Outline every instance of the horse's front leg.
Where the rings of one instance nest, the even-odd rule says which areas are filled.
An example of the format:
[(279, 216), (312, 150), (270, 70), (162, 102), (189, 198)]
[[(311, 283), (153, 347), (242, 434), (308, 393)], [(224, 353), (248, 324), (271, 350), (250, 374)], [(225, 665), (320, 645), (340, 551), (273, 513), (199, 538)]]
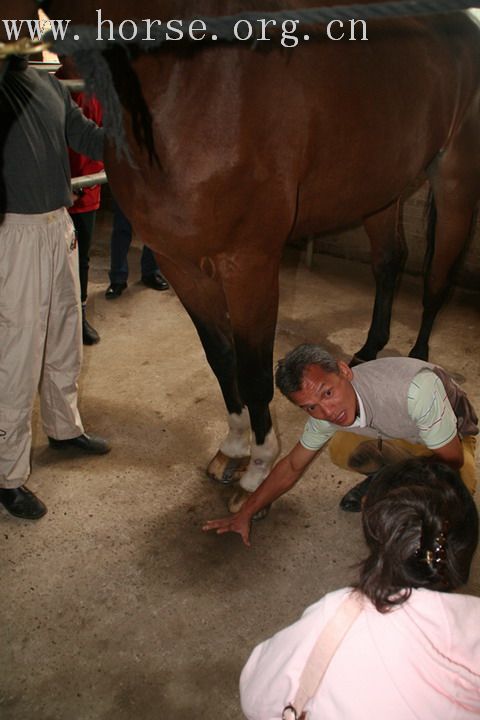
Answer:
[(223, 484), (230, 484), (240, 479), (248, 464), (250, 457), (250, 425), (248, 413), (240, 396), (237, 380), (236, 357), (233, 336), (224, 292), (212, 264), (205, 259), (198, 264), (179, 260), (175, 262), (158, 254), (157, 258), (159, 265), (192, 319), (200, 339), (208, 361), (218, 381), (228, 413), (229, 431), (219, 450), (208, 465), (207, 473), (210, 478)]
[(401, 202), (398, 200), (386, 208), (364, 219), (364, 226), (371, 243), (371, 261), (376, 284), (375, 300), (371, 324), (366, 342), (360, 350), (355, 353), (350, 364), (353, 366), (363, 362), (375, 359), (378, 353), (387, 343), (389, 338), (392, 304), (397, 278), (403, 266), (407, 256), (407, 248), (405, 243), (401, 218)]
[(223, 282), (234, 340), (237, 364), (237, 381), (241, 398), (248, 410), (252, 432), (249, 464), (239, 483), (239, 487), (229, 502), (229, 509), (233, 512), (239, 509), (245, 500), (261, 483), (269, 473), (279, 451), (279, 446), (272, 424), (269, 406), (273, 396), (273, 348), (278, 307), (278, 291), (279, 255), (273, 250), (268, 256), (259, 252), (236, 255), (234, 273), (226, 262)]

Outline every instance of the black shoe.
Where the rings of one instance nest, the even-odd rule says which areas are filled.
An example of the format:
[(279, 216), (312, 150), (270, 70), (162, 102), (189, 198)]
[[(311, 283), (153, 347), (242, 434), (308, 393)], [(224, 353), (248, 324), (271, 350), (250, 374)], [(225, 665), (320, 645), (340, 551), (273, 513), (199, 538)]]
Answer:
[(142, 282), (145, 286), (158, 291), (163, 291), (169, 289), (169, 284), (167, 281), (159, 271), (149, 275), (142, 276)]
[(88, 321), (84, 318), (82, 322), (82, 337), (84, 345), (92, 345), (96, 344), (100, 341), (100, 337), (97, 331), (92, 327)]
[(347, 512), (361, 512), (362, 500), (366, 495), (373, 476), (368, 474), (367, 477), (348, 491), (340, 501), (340, 508)]
[(33, 520), (41, 518), (47, 513), (47, 509), (43, 502), (24, 486), (13, 489), (0, 489), (0, 502), (10, 514), (23, 519), (29, 519)]
[(127, 282), (121, 283), (111, 283), (107, 289), (105, 293), (106, 299), (114, 299), (120, 297), (123, 292), (127, 287)]
[(60, 440), (48, 437), (49, 443), (52, 448), (61, 450), (64, 449), (77, 449), (87, 453), (101, 455), (110, 452), (111, 448), (107, 441), (100, 437), (92, 435), (88, 435), (84, 433), (84, 434), (72, 439)]

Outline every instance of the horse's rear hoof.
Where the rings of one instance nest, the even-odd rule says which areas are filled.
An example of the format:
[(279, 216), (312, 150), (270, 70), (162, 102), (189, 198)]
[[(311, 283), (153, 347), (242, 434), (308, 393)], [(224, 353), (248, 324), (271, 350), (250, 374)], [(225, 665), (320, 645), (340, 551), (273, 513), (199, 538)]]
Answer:
[(349, 367), (354, 367), (364, 363), (365, 362), (367, 361), (361, 358), (356, 354), (354, 354), (349, 364)]
[(415, 345), (410, 351), (408, 357), (421, 360), (428, 362), (429, 354), (429, 348), (424, 346), (419, 346)]
[(247, 469), (249, 461), (249, 457), (235, 458), (230, 458), (219, 450), (210, 463), (207, 469), (207, 474), (209, 478), (223, 485), (230, 485), (238, 481)]
[(262, 520), (268, 516), (271, 506), (272, 505), (268, 505), (263, 508), (253, 515), (252, 520), (253, 521), (258, 521)]

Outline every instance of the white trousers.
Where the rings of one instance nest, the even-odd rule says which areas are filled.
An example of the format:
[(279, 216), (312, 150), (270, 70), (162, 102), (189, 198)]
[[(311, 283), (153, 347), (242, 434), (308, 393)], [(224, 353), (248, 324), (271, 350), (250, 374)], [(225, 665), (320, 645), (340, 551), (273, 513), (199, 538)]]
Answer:
[(24, 484), (30, 474), (31, 418), (36, 392), (40, 392), (42, 422), (46, 434), (57, 439), (70, 439), (84, 432), (77, 406), (77, 385), (82, 359), (81, 316), (77, 248), (72, 222), (65, 208), (48, 213), (35, 215), (6, 214), (4, 222), (0, 226), (0, 487), (14, 488)]

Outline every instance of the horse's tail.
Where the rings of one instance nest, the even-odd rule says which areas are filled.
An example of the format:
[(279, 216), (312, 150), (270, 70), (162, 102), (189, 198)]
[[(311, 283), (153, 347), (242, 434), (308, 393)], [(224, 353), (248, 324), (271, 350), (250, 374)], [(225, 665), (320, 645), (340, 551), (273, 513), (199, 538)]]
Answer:
[(432, 262), (435, 250), (435, 236), (437, 221), (437, 212), (434, 194), (430, 188), (426, 206), (427, 225), (426, 246), (423, 268), (424, 273), (428, 272)]

